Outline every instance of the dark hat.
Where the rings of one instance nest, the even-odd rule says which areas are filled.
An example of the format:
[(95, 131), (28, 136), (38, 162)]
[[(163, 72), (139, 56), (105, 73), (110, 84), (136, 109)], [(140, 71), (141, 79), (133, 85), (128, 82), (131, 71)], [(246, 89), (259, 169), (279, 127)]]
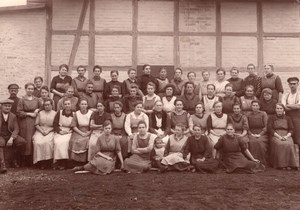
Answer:
[(3, 99), (5, 100), (1, 100), (0, 103), (1, 104), (12, 104), (15, 102), (13, 100), (7, 99)]
[(296, 77), (291, 77), (287, 79), (288, 84), (289, 83), (293, 81), (299, 82), (299, 79)]
[(10, 84), (8, 87), (8, 89), (19, 89), (19, 86), (16, 84)]

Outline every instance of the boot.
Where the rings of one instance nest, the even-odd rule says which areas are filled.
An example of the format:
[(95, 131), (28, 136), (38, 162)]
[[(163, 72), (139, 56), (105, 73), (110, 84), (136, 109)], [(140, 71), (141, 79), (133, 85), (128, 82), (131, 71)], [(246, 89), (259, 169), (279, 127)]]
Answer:
[(3, 174), (7, 172), (7, 169), (4, 161), (1, 161), (0, 166), (0, 174)]

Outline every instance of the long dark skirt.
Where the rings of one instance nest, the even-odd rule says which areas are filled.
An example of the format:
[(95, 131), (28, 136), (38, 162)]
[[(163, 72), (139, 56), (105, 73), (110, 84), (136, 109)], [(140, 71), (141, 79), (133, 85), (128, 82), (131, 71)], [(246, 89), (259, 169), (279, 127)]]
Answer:
[(191, 163), (195, 168), (197, 172), (204, 173), (214, 173), (218, 170), (219, 162), (218, 160), (212, 159), (207, 159), (204, 161), (197, 161), (196, 159), (192, 159), (191, 162)]
[(267, 161), (268, 140), (268, 139), (267, 135), (264, 135), (258, 138), (254, 137), (250, 135), (248, 135), (249, 141), (249, 150), (254, 158), (259, 160), (262, 164), (266, 165)]

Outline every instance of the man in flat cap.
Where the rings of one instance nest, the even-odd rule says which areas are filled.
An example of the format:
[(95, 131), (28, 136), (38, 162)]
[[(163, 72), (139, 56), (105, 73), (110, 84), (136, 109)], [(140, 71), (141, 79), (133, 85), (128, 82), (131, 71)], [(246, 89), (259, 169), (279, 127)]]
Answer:
[(10, 95), (9, 99), (14, 101), (14, 103), (12, 105), (11, 112), (15, 114), (16, 115), (17, 106), (20, 99), (20, 98), (17, 97), (18, 92), (19, 90), (19, 86), (16, 84), (11, 84), (8, 86), (8, 90)]
[(18, 165), (18, 158), (20, 161), (21, 150), (22, 146), (26, 143), (24, 139), (22, 137), (18, 136), (19, 130), (19, 128), (16, 115), (12, 113), (11, 112), (12, 105), (14, 101), (9, 99), (5, 99), (5, 100), (0, 101), (1, 106), (0, 115), (0, 173), (6, 173), (7, 171), (5, 163), (4, 154), (4, 148), (7, 146), (12, 146), (14, 159), (13, 162), (15, 167), (19, 166)]
[(300, 146), (300, 93), (298, 90), (299, 83), (299, 79), (296, 77), (291, 77), (287, 79), (287, 81), (289, 85), (290, 91), (284, 94), (282, 98), (282, 105), (283, 103), (286, 109), (286, 113), (292, 120), (294, 126), (294, 130), (293, 135), (294, 142)]

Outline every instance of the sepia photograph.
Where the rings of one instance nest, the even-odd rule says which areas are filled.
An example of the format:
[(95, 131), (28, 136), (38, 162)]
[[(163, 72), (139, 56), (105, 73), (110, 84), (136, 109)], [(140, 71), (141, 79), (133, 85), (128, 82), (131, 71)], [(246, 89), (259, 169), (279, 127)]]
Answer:
[(300, 87), (300, 0), (0, 0), (0, 210), (22, 210), (161, 209), (254, 209), (300, 209)]

